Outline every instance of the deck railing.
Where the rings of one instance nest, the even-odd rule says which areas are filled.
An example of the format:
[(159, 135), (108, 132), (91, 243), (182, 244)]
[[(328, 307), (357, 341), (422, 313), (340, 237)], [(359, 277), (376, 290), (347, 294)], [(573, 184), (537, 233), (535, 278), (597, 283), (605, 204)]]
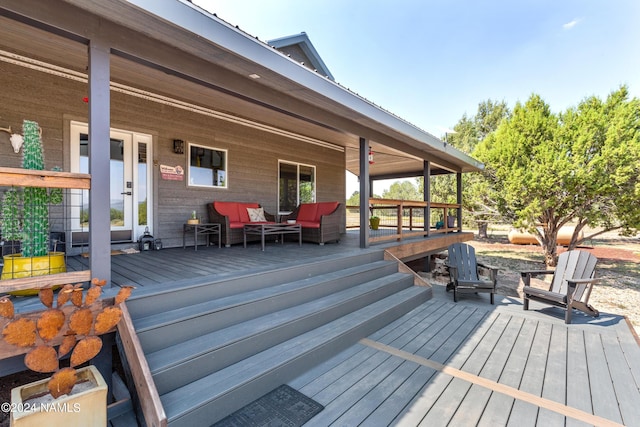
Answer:
[[(69, 191), (77, 191), (90, 190), (91, 184), (91, 176), (87, 174), (14, 168), (0, 167), (0, 197), (8, 187), (35, 187), (63, 189), (63, 205), (50, 210), (49, 223), (59, 222), (63, 225), (70, 220), (64, 216), (69, 207), (70, 200), (74, 198)], [(77, 271), (11, 279), (0, 280), (0, 293), (20, 291), (70, 283), (85, 282), (91, 280), (91, 271), (87, 270)], [(52, 218), (52, 211), (60, 212), (62, 218)], [(3, 233), (0, 228), (0, 239)]]
[[(457, 204), (371, 198), (369, 203), (369, 217), (375, 216), (380, 218), (379, 229), (370, 231), (370, 243), (393, 240), (400, 240), (411, 237), (431, 235), (441, 233), (449, 233), (463, 230), (457, 222), (457, 211), (461, 206)], [(353, 228), (360, 227), (359, 218), (359, 206), (347, 206), (347, 228)], [(425, 209), (429, 209), (429, 224), (425, 228)]]

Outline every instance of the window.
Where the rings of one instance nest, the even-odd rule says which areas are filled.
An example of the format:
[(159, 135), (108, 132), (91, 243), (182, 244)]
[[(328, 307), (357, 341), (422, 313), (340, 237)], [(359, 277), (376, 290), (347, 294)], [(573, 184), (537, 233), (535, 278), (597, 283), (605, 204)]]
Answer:
[(315, 166), (279, 161), (279, 213), (291, 212), (301, 203), (310, 203), (315, 202)]
[(227, 151), (219, 149), (206, 147), (193, 144), (189, 144), (189, 165), (188, 170), (190, 186), (216, 187), (227, 188)]

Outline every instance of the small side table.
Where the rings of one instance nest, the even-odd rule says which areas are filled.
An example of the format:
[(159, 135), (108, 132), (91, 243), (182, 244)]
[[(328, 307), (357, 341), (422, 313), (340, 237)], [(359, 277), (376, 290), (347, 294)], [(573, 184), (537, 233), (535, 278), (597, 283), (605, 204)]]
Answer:
[(221, 248), (221, 242), (220, 223), (212, 223), (190, 224), (185, 223), (183, 226), (183, 249), (186, 248), (186, 237), (187, 233), (193, 232), (194, 236), (194, 250), (198, 251), (197, 250), (198, 244), (198, 235), (206, 235), (206, 246), (209, 247), (209, 235), (213, 234), (217, 234), (218, 238), (218, 247)]

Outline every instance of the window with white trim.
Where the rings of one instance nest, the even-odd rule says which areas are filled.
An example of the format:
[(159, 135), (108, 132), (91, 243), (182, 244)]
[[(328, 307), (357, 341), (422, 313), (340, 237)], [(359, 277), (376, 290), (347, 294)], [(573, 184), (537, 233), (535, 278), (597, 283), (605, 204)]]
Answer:
[(227, 188), (227, 150), (203, 146), (189, 143), (188, 181), (190, 186), (212, 187), (221, 188)]

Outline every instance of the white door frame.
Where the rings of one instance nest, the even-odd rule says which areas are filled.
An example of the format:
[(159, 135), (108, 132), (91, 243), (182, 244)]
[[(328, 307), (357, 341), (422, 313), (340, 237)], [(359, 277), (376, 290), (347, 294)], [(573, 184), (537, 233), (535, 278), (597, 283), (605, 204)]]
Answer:
[[(131, 241), (135, 242), (139, 236), (143, 234), (146, 227), (153, 233), (153, 170), (151, 161), (152, 157), (152, 135), (111, 128), (110, 133), (110, 138), (122, 141), (123, 165), (123, 179), (122, 188), (111, 188), (111, 194), (128, 193), (132, 194), (123, 194), (124, 199), (124, 221), (122, 225), (111, 225), (111, 231), (122, 231), (131, 230)], [(88, 134), (88, 124), (80, 122), (72, 121), (70, 137), (70, 172), (89, 172), (82, 169), (80, 159), (80, 134)], [(83, 226), (80, 222), (81, 203), (88, 202), (88, 198), (75, 191), (71, 197), (71, 227), (73, 231), (88, 231), (88, 226)], [(140, 207), (145, 205), (140, 203), (146, 199), (146, 224), (140, 222)], [(131, 182), (131, 189), (126, 185)]]

